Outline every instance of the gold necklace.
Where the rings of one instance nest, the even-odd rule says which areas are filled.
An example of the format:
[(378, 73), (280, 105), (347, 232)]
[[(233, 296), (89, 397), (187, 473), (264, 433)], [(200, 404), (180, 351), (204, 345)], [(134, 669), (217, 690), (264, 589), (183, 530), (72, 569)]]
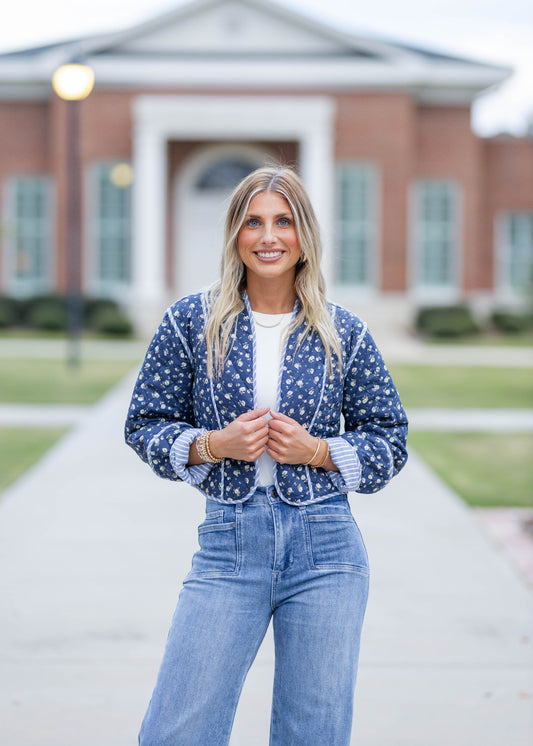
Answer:
[(280, 325), (283, 319), (283, 315), (278, 322), (274, 323), (276, 324), (267, 325), (260, 322), (254, 317), (255, 323), (260, 326), (264, 328), (274, 328)]

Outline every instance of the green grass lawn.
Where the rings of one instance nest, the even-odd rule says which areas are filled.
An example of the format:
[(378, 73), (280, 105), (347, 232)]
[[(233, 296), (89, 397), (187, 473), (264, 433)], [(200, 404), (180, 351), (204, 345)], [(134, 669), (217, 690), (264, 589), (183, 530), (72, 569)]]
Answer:
[(415, 431), (409, 434), (409, 446), (419, 453), (434, 470), (471, 506), (533, 507), (533, 434), (445, 433)]
[(90, 404), (95, 402), (113, 385), (134, 367), (131, 361), (113, 360), (86, 360), (76, 369), (69, 368), (64, 360), (44, 359), (15, 359), (3, 358), (0, 362), (0, 401), (14, 403), (81, 404)]
[(4, 490), (8, 485), (12, 483), (44, 455), (47, 450), (58, 441), (61, 436), (67, 432), (67, 428), (10, 428), (0, 428), (0, 491)]
[(440, 407), (471, 408), (479, 407), (496, 408), (533, 408), (533, 368), (513, 368), (407, 365), (394, 364), (389, 366), (392, 377), (397, 387), (405, 407)]

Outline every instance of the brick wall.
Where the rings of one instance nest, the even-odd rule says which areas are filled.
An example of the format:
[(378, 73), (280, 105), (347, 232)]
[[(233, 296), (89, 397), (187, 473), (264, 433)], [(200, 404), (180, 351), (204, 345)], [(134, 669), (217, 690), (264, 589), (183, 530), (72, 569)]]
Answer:
[[(448, 178), (458, 182), (461, 192), (462, 222), (462, 273), (464, 294), (491, 289), (493, 280), (494, 222), (501, 210), (533, 210), (533, 139), (496, 138), (483, 140), (471, 133), (469, 108), (420, 105), (407, 93), (338, 93), (333, 96), (337, 103), (337, 120), (335, 156), (338, 161), (360, 161), (375, 164), (381, 173), (380, 288), (387, 292), (403, 292), (408, 287), (409, 195), (411, 186), (417, 178)], [(54, 178), (56, 190), (57, 289), (65, 289), (66, 219), (66, 104), (54, 96), (48, 103), (0, 102), (0, 184), (11, 175), (49, 173)], [(97, 90), (80, 107), (81, 154), (84, 172), (95, 160), (132, 159), (132, 102), (142, 91)], [(169, 286), (173, 284), (172, 194), (170, 188), (193, 149), (203, 145), (195, 142), (179, 143), (169, 143), (168, 264)], [(297, 163), (298, 153), (296, 143), (261, 143), (263, 147), (281, 160)], [(168, 89), (150, 93), (172, 93)]]

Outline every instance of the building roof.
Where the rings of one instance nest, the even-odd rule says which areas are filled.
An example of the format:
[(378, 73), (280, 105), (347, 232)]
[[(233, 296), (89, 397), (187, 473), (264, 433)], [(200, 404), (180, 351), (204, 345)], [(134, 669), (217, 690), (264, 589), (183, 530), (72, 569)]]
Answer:
[(164, 86), (192, 90), (205, 89), (310, 90), (315, 89), (350, 90), (401, 89), (410, 91), (421, 100), (446, 103), (469, 103), (476, 94), (507, 79), (511, 70), (404, 44), (337, 30), (304, 14), (286, 8), (271, 0), (193, 0), (191, 2), (122, 31), (60, 42), (0, 55), (0, 98), (48, 98), (51, 94), (50, 78), (60, 64), (81, 57), (94, 68), (97, 86), (117, 88)]

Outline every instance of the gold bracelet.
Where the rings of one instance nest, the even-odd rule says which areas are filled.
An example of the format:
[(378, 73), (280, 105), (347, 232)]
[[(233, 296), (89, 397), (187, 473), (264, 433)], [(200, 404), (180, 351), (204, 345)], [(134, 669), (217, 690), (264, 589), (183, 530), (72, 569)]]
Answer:
[(201, 434), (196, 440), (196, 447), (198, 454), (202, 460), (207, 463), (219, 463), (224, 459), (220, 458), (214, 457), (209, 447), (209, 437), (213, 431), (208, 431)]
[(196, 440), (196, 447), (199, 457), (205, 462), (209, 461), (208, 455), (206, 451), (205, 444), (207, 433), (202, 433)]
[(325, 454), (322, 460), (317, 464), (312, 464), (310, 465), (314, 468), (319, 468), (323, 467), (329, 456), (329, 445), (326, 440), (322, 442), (325, 442), (326, 446)]
[(317, 438), (317, 446), (315, 451), (311, 458), (303, 465), (311, 465), (311, 462), (314, 460), (318, 453), (320, 448), (321, 442), (322, 442), (320, 438)]
[(207, 433), (207, 436), (205, 442), (205, 448), (210, 462), (217, 464), (222, 462), (223, 458), (215, 457), (212, 453), (210, 446), (210, 439), (211, 434), (215, 431), (212, 430)]

